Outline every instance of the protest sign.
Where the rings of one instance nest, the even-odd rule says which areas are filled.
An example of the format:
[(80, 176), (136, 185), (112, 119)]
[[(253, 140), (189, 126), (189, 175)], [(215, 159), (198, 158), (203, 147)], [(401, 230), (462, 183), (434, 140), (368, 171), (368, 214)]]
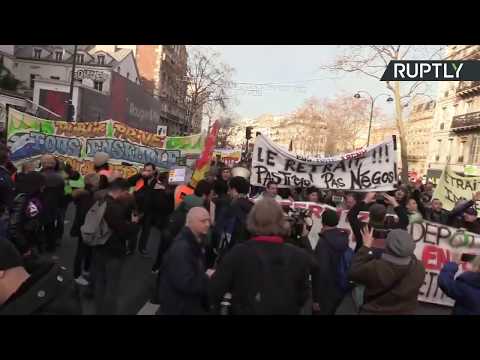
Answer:
[(186, 168), (184, 167), (180, 168), (177, 168), (170, 170), (169, 175), (169, 181), (168, 179), (169, 184), (180, 184), (185, 182), (186, 176)]
[[(462, 198), (469, 200), (472, 199), (474, 193), (480, 191), (480, 177), (468, 177), (459, 175), (455, 173), (447, 166), (443, 172), (434, 193), (434, 198), (441, 200), (443, 204), (443, 208), (450, 211), (455, 207), (456, 202)], [(477, 203), (477, 210), (480, 210), (480, 208)]]
[(273, 181), (280, 187), (304, 187), (315, 186), (321, 189), (329, 189), (367, 191), (389, 191), (393, 190), (398, 178), (397, 171), (397, 156), (394, 138), (389, 141), (352, 153), (327, 158), (311, 160), (291, 154), (262, 135), (258, 135), (256, 140), (252, 157), (252, 168), (250, 181), (252, 185), (265, 187), (269, 181)]
[[(456, 253), (459, 259), (462, 254), (480, 255), (480, 235), (467, 232), (463, 229), (455, 228), (427, 221), (419, 223), (410, 224), (408, 230), (416, 244), (415, 251), (416, 258), (423, 262), (426, 272), (424, 282), (419, 292), (419, 301), (448, 306), (453, 306), (454, 301), (443, 293), (438, 284), (438, 276), (443, 266), (452, 259), (452, 253)], [(349, 244), (352, 250), (355, 246), (355, 239), (347, 218), (348, 210), (338, 209), (328, 205), (305, 202), (293, 202), (286, 199), (279, 202), (283, 206), (289, 206), (294, 209), (299, 208), (311, 210), (312, 214), (313, 225), (308, 237), (312, 248), (315, 248), (322, 228), (321, 215), (327, 209), (336, 211), (340, 218), (338, 228), (345, 230), (349, 235)], [(369, 223), (369, 212), (361, 211), (358, 217), (361, 222)], [(376, 238), (373, 245), (380, 248), (384, 248), (384, 242)], [(458, 275), (464, 271), (466, 263), (462, 263), (459, 269)]]
[(213, 156), (214, 160), (217, 156), (220, 156), (221, 161), (227, 166), (232, 167), (241, 160), (241, 150), (229, 149), (215, 149)]
[(111, 159), (111, 166), (125, 174), (135, 173), (137, 169), (149, 161), (161, 169), (169, 169), (177, 165), (182, 156), (187, 154), (191, 151), (198, 151), (195, 138), (201, 138), (200, 134), (192, 136), (183, 143), (181, 139), (177, 137), (170, 141), (168, 137), (130, 127), (124, 124), (111, 120), (99, 122), (70, 122), (54, 121), (38, 118), (11, 108), (9, 115), (7, 135), (8, 144), (11, 150), (11, 160), (17, 163), (31, 160), (43, 154), (53, 154), (61, 157), (83, 175), (93, 169), (92, 159), (95, 153), (100, 151), (108, 153)]

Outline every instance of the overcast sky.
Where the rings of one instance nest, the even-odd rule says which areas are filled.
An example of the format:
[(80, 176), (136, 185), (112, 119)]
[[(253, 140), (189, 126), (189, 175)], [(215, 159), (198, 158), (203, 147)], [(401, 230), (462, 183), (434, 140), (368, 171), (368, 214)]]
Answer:
[[(209, 47), (220, 52), (224, 62), (235, 68), (234, 81), (250, 83), (276, 83), (296, 85), (304, 88), (290, 88), (283, 90), (268, 90), (256, 95), (236, 92), (239, 103), (234, 110), (243, 118), (249, 118), (256, 117), (265, 113), (280, 114), (292, 112), (308, 98), (314, 96), (321, 98), (332, 97), (343, 92), (353, 94), (359, 90), (366, 90), (374, 96), (387, 91), (385, 84), (365, 76), (358, 74), (337, 75), (320, 70), (318, 66), (333, 63), (338, 54), (342, 53), (343, 49), (339, 46), (329, 45), (302, 46), (296, 45), (217, 45)], [(383, 105), (384, 112), (393, 114), (393, 103), (387, 103), (380, 99), (377, 103)]]

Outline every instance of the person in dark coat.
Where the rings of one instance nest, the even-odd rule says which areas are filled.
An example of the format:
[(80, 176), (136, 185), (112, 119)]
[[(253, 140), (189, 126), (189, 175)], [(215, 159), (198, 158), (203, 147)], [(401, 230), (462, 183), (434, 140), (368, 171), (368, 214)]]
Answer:
[(104, 216), (105, 221), (112, 233), (105, 244), (93, 247), (93, 264), (96, 308), (97, 314), (119, 314), (118, 303), (121, 279), (126, 257), (127, 245), (127, 241), (138, 232), (138, 227), (139, 217), (132, 213), (132, 207), (127, 199), (131, 197), (133, 203), (133, 198), (128, 192), (129, 188), (127, 180), (122, 179), (116, 179), (109, 184), (108, 192), (104, 200), (107, 204)]
[(65, 268), (53, 262), (38, 262), (34, 268), (27, 268), (21, 255), (10, 242), (5, 239), (0, 239), (0, 315), (82, 315), (79, 293), (71, 276)]
[(253, 236), (249, 241), (236, 245), (229, 251), (216, 270), (211, 279), (209, 286), (209, 296), (213, 311), (217, 311), (226, 293), (231, 293), (231, 313), (235, 315), (299, 315), (310, 295), (309, 276), (311, 270), (312, 260), (307, 252), (293, 245), (284, 243), (284, 237), (287, 231), (286, 221), (282, 208), (274, 199), (268, 198), (256, 202), (248, 217), (247, 223), (248, 229)]
[(333, 315), (344, 295), (343, 291), (340, 287), (337, 280), (341, 258), (347, 250), (349, 245), (348, 233), (343, 230), (337, 228), (339, 217), (335, 211), (327, 209), (322, 215), (322, 232), (315, 248), (314, 253), (318, 266), (312, 273), (312, 289), (314, 306), (314, 311), (321, 315)]
[(414, 254), (415, 244), (411, 236), (405, 229), (394, 229), (389, 231), (385, 243), (386, 247), (380, 258), (376, 257), (371, 248), (373, 241), (373, 228), (366, 227), (362, 229), (363, 245), (353, 257), (349, 273), (349, 280), (361, 285), (365, 286), (364, 303), (361, 308), (361, 313), (367, 314), (390, 315), (401, 315), (414, 314), (418, 305), (418, 294), (420, 287), (424, 284), (425, 270), (422, 262), (417, 259)]
[(203, 245), (210, 226), (210, 215), (204, 208), (198, 207), (194, 207), (188, 212), (185, 226), (175, 239), (172, 245), (165, 255), (164, 263), (161, 272), (158, 289), (158, 296), (160, 307), (157, 314), (162, 315), (204, 315), (208, 313), (209, 305), (208, 307), (207, 286), (209, 277), (207, 273), (204, 249)]
[(229, 206), (225, 207), (216, 219), (216, 223), (214, 229), (214, 238), (218, 239), (218, 243), (216, 242), (217, 253), (218, 255), (217, 261), (220, 261), (224, 254), (237, 244), (247, 241), (250, 237), (247, 227), (247, 217), (249, 213), (254, 205), (248, 198), (248, 194), (250, 186), (246, 179), (238, 176), (231, 179), (229, 183), (229, 195), (232, 200)]
[(449, 215), (449, 223), (448, 225), (459, 228), (463, 228), (472, 233), (480, 234), (480, 219), (478, 219), (478, 215), (477, 211), (475, 207), (475, 202), (480, 200), (480, 192), (474, 193), (474, 195), (472, 200), (466, 202), (452, 210)]
[(480, 315), (480, 256), (476, 256), (470, 265), (471, 270), (463, 273), (456, 278), (455, 275), (458, 270), (458, 264), (454, 262), (450, 262), (444, 265), (439, 275), (439, 279), (438, 280), (439, 286), (446, 295), (455, 300), (455, 303), (452, 314), (455, 315)]
[(81, 228), (85, 221), (85, 217), (92, 206), (95, 202), (94, 195), (95, 191), (99, 190), (100, 177), (96, 172), (86, 175), (84, 180), (85, 184), (85, 189), (78, 189), (72, 192), (72, 196), (75, 207), (75, 215), (71, 230), (70, 235), (78, 238), (77, 247), (74, 262), (74, 276), (75, 280), (79, 285), (86, 286), (89, 284), (88, 280), (84, 276), (89, 272), (92, 258), (92, 247), (86, 245), (83, 241), (81, 233)]
[(38, 172), (32, 172), (24, 175), (22, 182), (21, 193), (17, 194), (11, 208), (7, 231), (7, 237), (15, 246), (22, 255), (38, 250), (39, 252), (43, 252), (44, 240), (43, 221), (46, 208), (42, 194), (46, 183), (45, 176)]
[(424, 209), (425, 213), (424, 218), (425, 220), (445, 225), (447, 225), (449, 220), (449, 212), (443, 209), (442, 206), (443, 206), (442, 202), (438, 199), (433, 199), (431, 203), (431, 207), (427, 207)]
[(357, 203), (348, 213), (347, 218), (350, 224), (352, 231), (355, 236), (356, 245), (355, 250), (356, 253), (362, 246), (362, 236), (361, 232), (362, 228), (365, 224), (362, 224), (358, 218), (360, 211), (369, 211), (369, 224), (374, 230), (374, 237), (377, 239), (385, 239), (391, 229), (406, 229), (409, 224), (408, 215), (405, 206), (400, 205), (396, 199), (398, 197), (393, 197), (386, 194), (384, 196), (385, 202), (393, 208), (398, 217), (398, 223), (388, 222), (386, 221), (387, 209), (385, 205), (380, 203), (375, 203), (376, 193), (372, 192), (367, 193), (363, 201)]
[(9, 210), (13, 203), (15, 195), (15, 186), (11, 178), (10, 173), (6, 167), (6, 165), (9, 161), (9, 152), (8, 148), (4, 145), (0, 143), (0, 235), (6, 236), (6, 233), (9, 215)]

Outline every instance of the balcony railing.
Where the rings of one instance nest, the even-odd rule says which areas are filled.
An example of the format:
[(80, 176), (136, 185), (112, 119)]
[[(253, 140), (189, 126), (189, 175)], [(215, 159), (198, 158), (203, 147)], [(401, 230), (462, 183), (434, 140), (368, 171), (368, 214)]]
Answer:
[(465, 97), (473, 95), (480, 93), (480, 81), (461, 81), (456, 91), (457, 96)]
[(451, 126), (451, 130), (456, 132), (461, 131), (467, 131), (474, 128), (480, 127), (480, 112), (474, 112), (472, 113), (468, 113), (466, 114), (453, 117), (452, 123)]

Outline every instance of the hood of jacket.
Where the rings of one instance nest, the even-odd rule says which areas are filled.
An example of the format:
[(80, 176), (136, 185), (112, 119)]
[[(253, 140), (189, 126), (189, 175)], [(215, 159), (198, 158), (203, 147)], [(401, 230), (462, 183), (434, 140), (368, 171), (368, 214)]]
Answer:
[(202, 207), (204, 204), (204, 199), (201, 197), (199, 197), (194, 194), (190, 195), (189, 195), (184, 198), (183, 201), (187, 210), (187, 211), (192, 208), (195, 207)]
[(321, 233), (323, 237), (331, 248), (338, 252), (345, 252), (349, 245), (348, 234), (344, 231), (340, 229), (336, 228), (334, 229), (330, 229)]

